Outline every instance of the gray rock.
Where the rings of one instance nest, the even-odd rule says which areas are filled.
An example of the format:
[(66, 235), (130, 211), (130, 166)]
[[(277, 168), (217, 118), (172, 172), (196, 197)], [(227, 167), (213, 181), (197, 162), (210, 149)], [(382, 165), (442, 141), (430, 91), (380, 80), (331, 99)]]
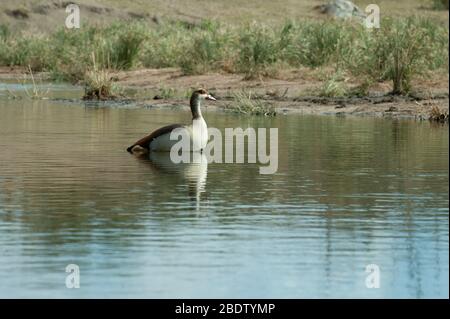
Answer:
[(327, 4), (321, 5), (317, 7), (322, 13), (339, 18), (347, 19), (355, 17), (358, 18), (363, 19), (367, 16), (362, 10), (351, 1), (347, 0), (332, 0)]

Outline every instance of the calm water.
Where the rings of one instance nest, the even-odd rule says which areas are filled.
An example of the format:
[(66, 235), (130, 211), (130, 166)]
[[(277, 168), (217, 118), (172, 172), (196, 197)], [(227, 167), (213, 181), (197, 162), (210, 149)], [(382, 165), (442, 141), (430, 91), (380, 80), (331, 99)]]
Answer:
[[(191, 119), (186, 107), (181, 110), (94, 107), (50, 101), (10, 100), (0, 97), (0, 297), (147, 297), (152, 298), (195, 297), (273, 297), (280, 298), (379, 297), (420, 298), (449, 296), (448, 194), (449, 136), (448, 126), (402, 120), (301, 116), (279, 116), (273, 119), (248, 118), (205, 111), (208, 125), (222, 129), (226, 127), (279, 127), (279, 169), (275, 175), (259, 175), (259, 164), (173, 165), (161, 156), (150, 159), (139, 159), (127, 153), (124, 148), (144, 134), (162, 125)], [(65, 266), (76, 263), (80, 268), (80, 289), (67, 289)], [(380, 269), (380, 289), (367, 289), (365, 267), (376, 263)]]

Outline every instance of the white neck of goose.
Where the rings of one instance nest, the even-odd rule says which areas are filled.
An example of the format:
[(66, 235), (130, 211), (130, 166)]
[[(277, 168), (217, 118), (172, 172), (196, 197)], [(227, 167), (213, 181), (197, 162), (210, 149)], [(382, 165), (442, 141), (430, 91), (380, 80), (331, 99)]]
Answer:
[(201, 99), (199, 95), (197, 94), (193, 94), (191, 97), (190, 102), (191, 114), (192, 112), (193, 119), (197, 119), (202, 118), (201, 108), (200, 107), (201, 103), (200, 101)]

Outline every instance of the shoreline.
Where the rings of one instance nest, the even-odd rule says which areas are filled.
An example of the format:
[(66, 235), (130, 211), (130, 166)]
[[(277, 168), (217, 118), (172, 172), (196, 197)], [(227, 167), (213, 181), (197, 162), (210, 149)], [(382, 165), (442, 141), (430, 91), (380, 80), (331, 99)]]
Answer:
[[(448, 121), (449, 106), (448, 77), (440, 78), (422, 84), (419, 92), (428, 92), (406, 96), (390, 95), (388, 86), (384, 83), (380, 84), (366, 96), (334, 97), (326, 97), (310, 93), (322, 83), (309, 73), (302, 73), (297, 70), (290, 73), (281, 78), (268, 78), (253, 80), (243, 80), (243, 75), (215, 73), (199, 75), (183, 75), (178, 69), (172, 68), (164, 69), (140, 69), (129, 71), (112, 72), (111, 75), (115, 83), (125, 90), (134, 93), (112, 100), (107, 100), (100, 103), (126, 104), (133, 103), (140, 107), (165, 109), (169, 107), (173, 109), (187, 103), (186, 94), (196, 87), (206, 87), (212, 94), (218, 98), (217, 102), (207, 104), (206, 109), (212, 111), (227, 111), (233, 101), (233, 94), (241, 91), (252, 92), (255, 99), (263, 101), (271, 105), (278, 114), (332, 115), (339, 116), (357, 116), (387, 118), (404, 118), (420, 120), (430, 120), (433, 108), (438, 108), (443, 114), (447, 114), (445, 121)], [(0, 67), (0, 80), (23, 82), (26, 71), (22, 68), (8, 67)], [(41, 83), (48, 83), (49, 78), (47, 73), (38, 73), (33, 76)], [(79, 103), (96, 103), (96, 101), (85, 101), (80, 96)]]
[[(437, 105), (443, 110), (448, 113), (449, 97), (430, 100), (410, 101), (403, 98), (394, 97), (387, 99), (386, 102), (378, 102), (380, 99), (358, 103), (353, 102), (350, 104), (343, 102), (343, 99), (338, 99), (325, 103), (318, 103), (306, 101), (298, 101), (290, 100), (280, 101), (276, 99), (264, 99), (272, 103), (278, 115), (300, 114), (303, 115), (317, 115), (375, 117), (382, 118), (400, 118), (420, 120), (430, 120), (429, 112), (431, 107)], [(182, 105), (187, 104), (186, 100), (182, 99), (141, 100), (132, 100), (127, 100), (141, 107), (164, 109), (166, 108), (175, 109)], [(213, 103), (209, 103), (204, 106), (207, 111), (232, 112), (234, 111), (228, 108), (230, 99), (218, 96), (218, 100)], [(120, 98), (114, 102), (122, 103)], [(99, 102), (93, 101), (89, 102), (94, 104)], [(102, 103), (111, 103), (109, 100)], [(245, 116), (244, 113), (239, 115)]]

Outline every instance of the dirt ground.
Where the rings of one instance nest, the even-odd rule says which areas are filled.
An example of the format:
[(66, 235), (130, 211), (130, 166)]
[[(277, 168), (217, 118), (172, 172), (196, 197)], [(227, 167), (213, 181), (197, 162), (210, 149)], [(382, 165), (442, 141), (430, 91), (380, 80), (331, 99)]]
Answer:
[[(219, 99), (216, 103), (209, 103), (209, 109), (226, 109), (232, 100), (233, 92), (245, 90), (247, 93), (251, 92), (254, 97), (264, 99), (275, 107), (278, 113), (287, 113), (353, 115), (399, 117), (412, 117), (420, 119), (428, 118), (432, 109), (437, 106), (441, 112), (448, 114), (449, 106), (449, 100), (448, 87), (449, 83), (448, 74), (441, 74), (415, 82), (414, 85), (418, 93), (408, 97), (392, 96), (388, 94), (391, 89), (389, 83), (381, 83), (374, 86), (367, 97), (331, 98), (321, 97), (314, 93), (323, 83), (314, 72), (302, 72), (302, 70), (292, 70), (274, 79), (263, 78), (254, 80), (244, 80), (242, 75), (217, 73), (204, 75), (184, 76), (176, 69), (147, 69), (134, 71), (120, 72), (113, 75), (120, 86), (132, 88), (136, 91), (141, 103), (148, 106), (163, 107), (187, 102), (186, 96), (193, 88), (204, 87)], [(172, 97), (162, 98), (156, 93), (162, 89), (170, 89), (174, 92)], [(154, 99), (154, 95), (161, 98)]]

